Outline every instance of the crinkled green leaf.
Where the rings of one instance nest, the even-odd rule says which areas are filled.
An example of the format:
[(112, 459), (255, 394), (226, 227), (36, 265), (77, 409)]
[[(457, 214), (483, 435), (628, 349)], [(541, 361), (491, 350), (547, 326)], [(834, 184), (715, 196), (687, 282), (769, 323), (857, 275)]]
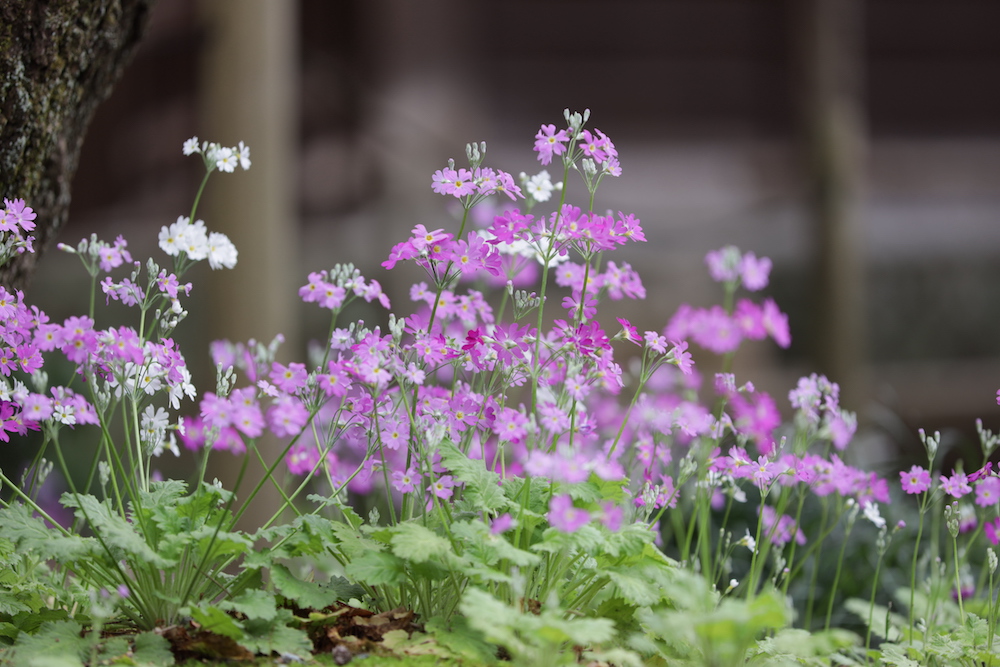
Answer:
[(40, 665), (68, 665), (81, 666), (90, 653), (91, 643), (87, 638), (80, 636), (81, 630), (80, 624), (73, 621), (57, 621), (43, 624), (35, 634), (24, 633), (20, 634), (14, 646), (9, 664), (13, 667)]
[[(511, 513), (517, 512), (517, 516), (521, 517), (525, 511), (531, 512), (533, 516), (540, 517), (547, 513), (550, 496), (548, 483), (536, 478), (508, 477), (502, 481), (502, 487), (506, 496), (515, 507), (512, 507)], [(525, 485), (529, 485), (526, 492)]]
[(420, 563), (433, 558), (442, 558), (451, 551), (451, 546), (447, 539), (443, 538), (424, 526), (414, 522), (407, 522), (395, 526), (392, 532), (391, 543), (394, 555), (412, 562)]
[(282, 595), (304, 607), (318, 609), (323, 609), (339, 600), (347, 600), (353, 597), (361, 597), (364, 593), (363, 589), (350, 583), (342, 577), (334, 577), (327, 583), (304, 581), (294, 576), (285, 565), (275, 564), (270, 567), (270, 576), (271, 580)]
[(337, 522), (332, 524), (331, 529), (338, 542), (339, 551), (349, 560), (353, 560), (361, 556), (370, 551), (380, 551), (384, 549), (384, 545), (366, 537), (346, 524)]
[(208, 604), (190, 608), (191, 618), (199, 624), (203, 630), (228, 637), (237, 641), (241, 639), (244, 633), (242, 624), (230, 615), (218, 607)]
[(137, 526), (131, 524), (119, 515), (113, 512), (109, 504), (103, 503), (93, 496), (89, 495), (65, 493), (62, 498), (62, 504), (67, 507), (76, 509), (77, 517), (88, 522), (91, 529), (98, 534), (105, 545), (112, 550), (115, 558), (128, 557), (159, 568), (165, 568), (176, 564), (175, 560), (165, 558), (148, 544), (145, 538), (137, 530)]
[(67, 563), (90, 557), (99, 557), (99, 546), (94, 538), (86, 538), (75, 535), (64, 535), (60, 532), (47, 526), (40, 518), (32, 516), (30, 510), (23, 505), (13, 504), (0, 510), (0, 536), (15, 544), (19, 551), (36, 553), (47, 559), (52, 559), (62, 563)]
[(607, 538), (594, 526), (589, 524), (583, 526), (570, 534), (554, 528), (549, 528), (544, 531), (542, 541), (531, 546), (533, 551), (556, 553), (568, 549), (574, 549), (593, 554), (601, 553), (607, 545)]
[(536, 554), (518, 548), (513, 545), (502, 535), (494, 535), (482, 521), (457, 521), (451, 526), (452, 533), (462, 545), (465, 555), (474, 557), (487, 565), (494, 565), (502, 559), (507, 561), (514, 566), (523, 567), (533, 566), (541, 562), (541, 558)]
[(617, 593), (626, 601), (637, 606), (651, 606), (659, 602), (662, 596), (657, 586), (650, 585), (650, 581), (642, 575), (641, 570), (630, 571), (626, 569), (621, 571), (611, 570), (604, 570), (614, 585)]
[(155, 667), (165, 666), (175, 664), (169, 641), (164, 637), (153, 632), (143, 632), (135, 636), (132, 658), (137, 665)]
[(402, 582), (405, 578), (404, 561), (393, 554), (371, 550), (365, 552), (347, 564), (345, 572), (348, 576), (356, 581), (372, 586), (387, 584), (396, 584)]
[(311, 653), (313, 646), (306, 632), (286, 625), (294, 619), (290, 611), (282, 609), (276, 617), (268, 621), (261, 619), (248, 619), (245, 623), (245, 635), (237, 641), (251, 652), (267, 655), (274, 653), (307, 656)]
[(451, 442), (443, 441), (439, 447), (442, 463), (455, 479), (465, 483), (463, 495), (469, 501), (480, 511), (496, 512), (506, 510), (510, 503), (500, 485), (500, 477), (497, 473), (487, 470), (481, 460), (470, 459)]
[(263, 590), (247, 590), (236, 597), (218, 604), (219, 609), (236, 611), (251, 619), (259, 619), (267, 621), (273, 620), (277, 614), (277, 606), (273, 595)]

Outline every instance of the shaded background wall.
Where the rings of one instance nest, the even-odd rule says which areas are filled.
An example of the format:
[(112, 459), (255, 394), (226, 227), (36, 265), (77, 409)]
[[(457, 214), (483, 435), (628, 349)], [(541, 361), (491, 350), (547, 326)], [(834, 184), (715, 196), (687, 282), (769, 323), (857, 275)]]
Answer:
[[(407, 313), (406, 282), (377, 265), (415, 223), (446, 225), (445, 201), (429, 190), (430, 175), (450, 157), (462, 159), (465, 142), (487, 140), (490, 164), (514, 173), (539, 170), (530, 146), (540, 123), (561, 123), (563, 108), (593, 110), (591, 125), (606, 131), (618, 147), (625, 175), (600, 189), (596, 207), (631, 212), (642, 220), (649, 242), (618, 253), (640, 271), (650, 295), (623, 311), (641, 329), (660, 329), (682, 301), (707, 306), (721, 296), (704, 271), (703, 254), (728, 242), (774, 259), (771, 293), (791, 316), (794, 344), (786, 354), (764, 344), (741, 348), (737, 374), (783, 398), (799, 376), (820, 369), (851, 388), (847, 405), (870, 424), (870, 456), (887, 460), (916, 446), (915, 428), (955, 428), (956, 443), (978, 417), (997, 427), (995, 393), (1000, 381), (1000, 200), (1000, 39), (1000, 4), (989, 0), (751, 0), (510, 0), (504, 3), (386, 0), (161, 0), (136, 59), (92, 123), (75, 183), (69, 226), (60, 240), (71, 243), (94, 230), (107, 240), (124, 233), (137, 257), (154, 254), (158, 228), (187, 212), (202, 172), (198, 160), (181, 156), (180, 144), (191, 135), (228, 144), (246, 139), (255, 165), (248, 173), (214, 175), (201, 213), (209, 228), (227, 231), (240, 249), (240, 265), (229, 275), (198, 273), (180, 341), (191, 366), (208, 367), (207, 341), (219, 337), (267, 339), (280, 330), (289, 335), (289, 358), (302, 358), (305, 339), (323, 335), (321, 315), (296, 303), (296, 290), (310, 272), (350, 260), (388, 286), (397, 312)], [(808, 119), (832, 121), (849, 153), (832, 158), (849, 177), (842, 190), (849, 243), (835, 250), (817, 222), (815, 142)], [(27, 297), (58, 319), (73, 313), (81, 275), (72, 258), (53, 252), (44, 259)], [(850, 271), (838, 279), (847, 301), (819, 297), (817, 269), (832, 251)], [(810, 22), (833, 6), (833, 34), (817, 34)], [(839, 359), (830, 359), (823, 331), (849, 343)], [(211, 390), (205, 369), (198, 389)], [(830, 38), (834, 51), (816, 52)]]

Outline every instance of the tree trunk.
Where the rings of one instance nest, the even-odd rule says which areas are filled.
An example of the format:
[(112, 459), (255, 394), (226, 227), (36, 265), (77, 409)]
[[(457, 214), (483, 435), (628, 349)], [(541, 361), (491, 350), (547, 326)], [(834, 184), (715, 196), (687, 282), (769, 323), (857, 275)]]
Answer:
[(98, 104), (107, 98), (143, 34), (154, 0), (0, 0), (0, 197), (24, 199), (36, 212), (35, 254), (25, 253), (0, 270), (0, 285), (25, 287), (40, 254), (51, 244), (66, 221), (70, 202), (70, 187), (87, 127)]

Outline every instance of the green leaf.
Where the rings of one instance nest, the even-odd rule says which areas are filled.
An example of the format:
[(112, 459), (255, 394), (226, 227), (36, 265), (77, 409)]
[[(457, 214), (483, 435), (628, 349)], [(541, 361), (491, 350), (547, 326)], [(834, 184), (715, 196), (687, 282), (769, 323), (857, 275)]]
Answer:
[(397, 584), (405, 580), (404, 561), (393, 554), (376, 551), (367, 551), (346, 565), (345, 572), (348, 576), (355, 580), (371, 586), (386, 584)]
[(169, 641), (165, 638), (152, 632), (142, 632), (134, 638), (133, 658), (137, 665), (156, 667), (175, 664)]
[(363, 591), (358, 587), (351, 587), (347, 581), (341, 578), (336, 578), (328, 584), (304, 581), (294, 576), (283, 564), (273, 564), (270, 569), (270, 578), (280, 593), (286, 598), (293, 600), (303, 607), (318, 609), (323, 609), (339, 600), (344, 600), (363, 595)]
[(240, 612), (249, 619), (257, 619), (269, 621), (275, 618), (277, 614), (277, 606), (273, 595), (263, 590), (247, 590), (231, 600), (224, 601), (218, 604), (220, 609)]
[(500, 485), (500, 475), (485, 468), (483, 461), (470, 459), (451, 442), (445, 441), (440, 444), (441, 461), (455, 479), (464, 482), (465, 486), (463, 496), (480, 511), (495, 512), (506, 510), (510, 503)]
[(36, 634), (21, 633), (13, 648), (14, 658), (8, 663), (14, 667), (40, 665), (71, 665), (81, 667), (90, 652), (91, 644), (87, 639), (80, 636), (81, 626), (72, 620), (44, 623)]
[(653, 606), (663, 598), (658, 586), (651, 586), (649, 580), (641, 575), (641, 572), (606, 570), (607, 574), (615, 586), (620, 597), (631, 604), (638, 606)]
[(22, 505), (11, 505), (0, 510), (0, 536), (15, 544), (20, 552), (36, 552), (46, 559), (52, 559), (62, 563), (69, 563), (92, 556), (97, 557), (99, 546), (94, 538), (84, 538), (77, 535), (66, 536), (54, 529), (47, 527), (40, 518), (32, 516), (30, 510)]
[(244, 633), (242, 624), (230, 615), (218, 607), (208, 604), (190, 608), (191, 618), (201, 625), (203, 630), (228, 637), (237, 641), (241, 639)]
[(290, 611), (282, 609), (280, 614), (270, 621), (259, 619), (248, 620), (245, 624), (245, 636), (237, 641), (249, 650), (258, 653), (267, 655), (274, 653), (304, 656), (311, 654), (313, 646), (306, 632), (286, 625), (294, 619)]
[(419, 564), (432, 558), (444, 558), (451, 550), (451, 546), (448, 540), (436, 534), (429, 529), (415, 522), (407, 522), (394, 527), (391, 542), (394, 555)]
[(103, 503), (93, 496), (80, 494), (64, 493), (61, 503), (68, 508), (75, 508), (77, 517), (88, 522), (92, 530), (100, 536), (106, 546), (112, 550), (112, 556), (117, 560), (124, 554), (135, 560), (159, 568), (165, 568), (175, 565), (177, 561), (165, 558), (148, 544), (144, 536), (137, 532), (137, 527), (127, 521), (119, 515), (114, 513), (108, 503)]

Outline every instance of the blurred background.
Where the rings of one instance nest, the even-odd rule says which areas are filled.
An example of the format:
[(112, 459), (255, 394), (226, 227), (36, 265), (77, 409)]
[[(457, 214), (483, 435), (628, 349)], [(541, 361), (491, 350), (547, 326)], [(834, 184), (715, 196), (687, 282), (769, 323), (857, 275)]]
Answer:
[[(415, 273), (385, 271), (378, 265), (415, 224), (449, 226), (448, 201), (430, 191), (430, 176), (452, 157), (462, 163), (466, 142), (486, 140), (489, 165), (516, 173), (540, 171), (531, 148), (539, 124), (563, 124), (563, 108), (592, 110), (590, 125), (606, 132), (619, 149), (624, 175), (600, 188), (595, 208), (633, 213), (641, 219), (648, 241), (616, 253), (642, 275), (649, 296), (642, 302), (614, 306), (640, 328), (660, 330), (682, 302), (708, 306), (722, 297), (703, 265), (704, 253), (730, 243), (775, 261), (769, 294), (790, 316), (794, 344), (785, 352), (769, 344), (743, 344), (736, 377), (772, 392), (783, 409), (798, 376), (819, 370), (844, 386), (843, 405), (858, 412), (863, 426), (861, 457), (889, 469), (917, 451), (916, 427), (946, 431), (945, 443), (975, 462), (974, 418), (1000, 427), (995, 394), (1000, 384), (1000, 116), (1000, 3), (990, 0), (513, 0), (501, 3), (424, 0), (160, 0), (137, 56), (90, 126), (74, 185), (70, 222), (59, 241), (72, 244), (94, 231), (107, 241), (123, 233), (135, 257), (160, 256), (155, 240), (160, 227), (188, 213), (203, 170), (200, 160), (180, 153), (187, 137), (251, 146), (251, 171), (213, 175), (198, 216), (233, 239), (241, 255), (235, 271), (188, 274), (195, 285), (179, 338), (201, 392), (213, 388), (207, 342), (215, 338), (266, 339), (284, 331), (289, 359), (303, 359), (306, 340), (325, 335), (324, 315), (295, 298), (309, 272), (350, 261), (388, 288), (396, 313), (410, 313), (406, 291)], [(76, 313), (85, 275), (73, 257), (53, 251), (44, 257), (26, 297), (57, 320)]]

